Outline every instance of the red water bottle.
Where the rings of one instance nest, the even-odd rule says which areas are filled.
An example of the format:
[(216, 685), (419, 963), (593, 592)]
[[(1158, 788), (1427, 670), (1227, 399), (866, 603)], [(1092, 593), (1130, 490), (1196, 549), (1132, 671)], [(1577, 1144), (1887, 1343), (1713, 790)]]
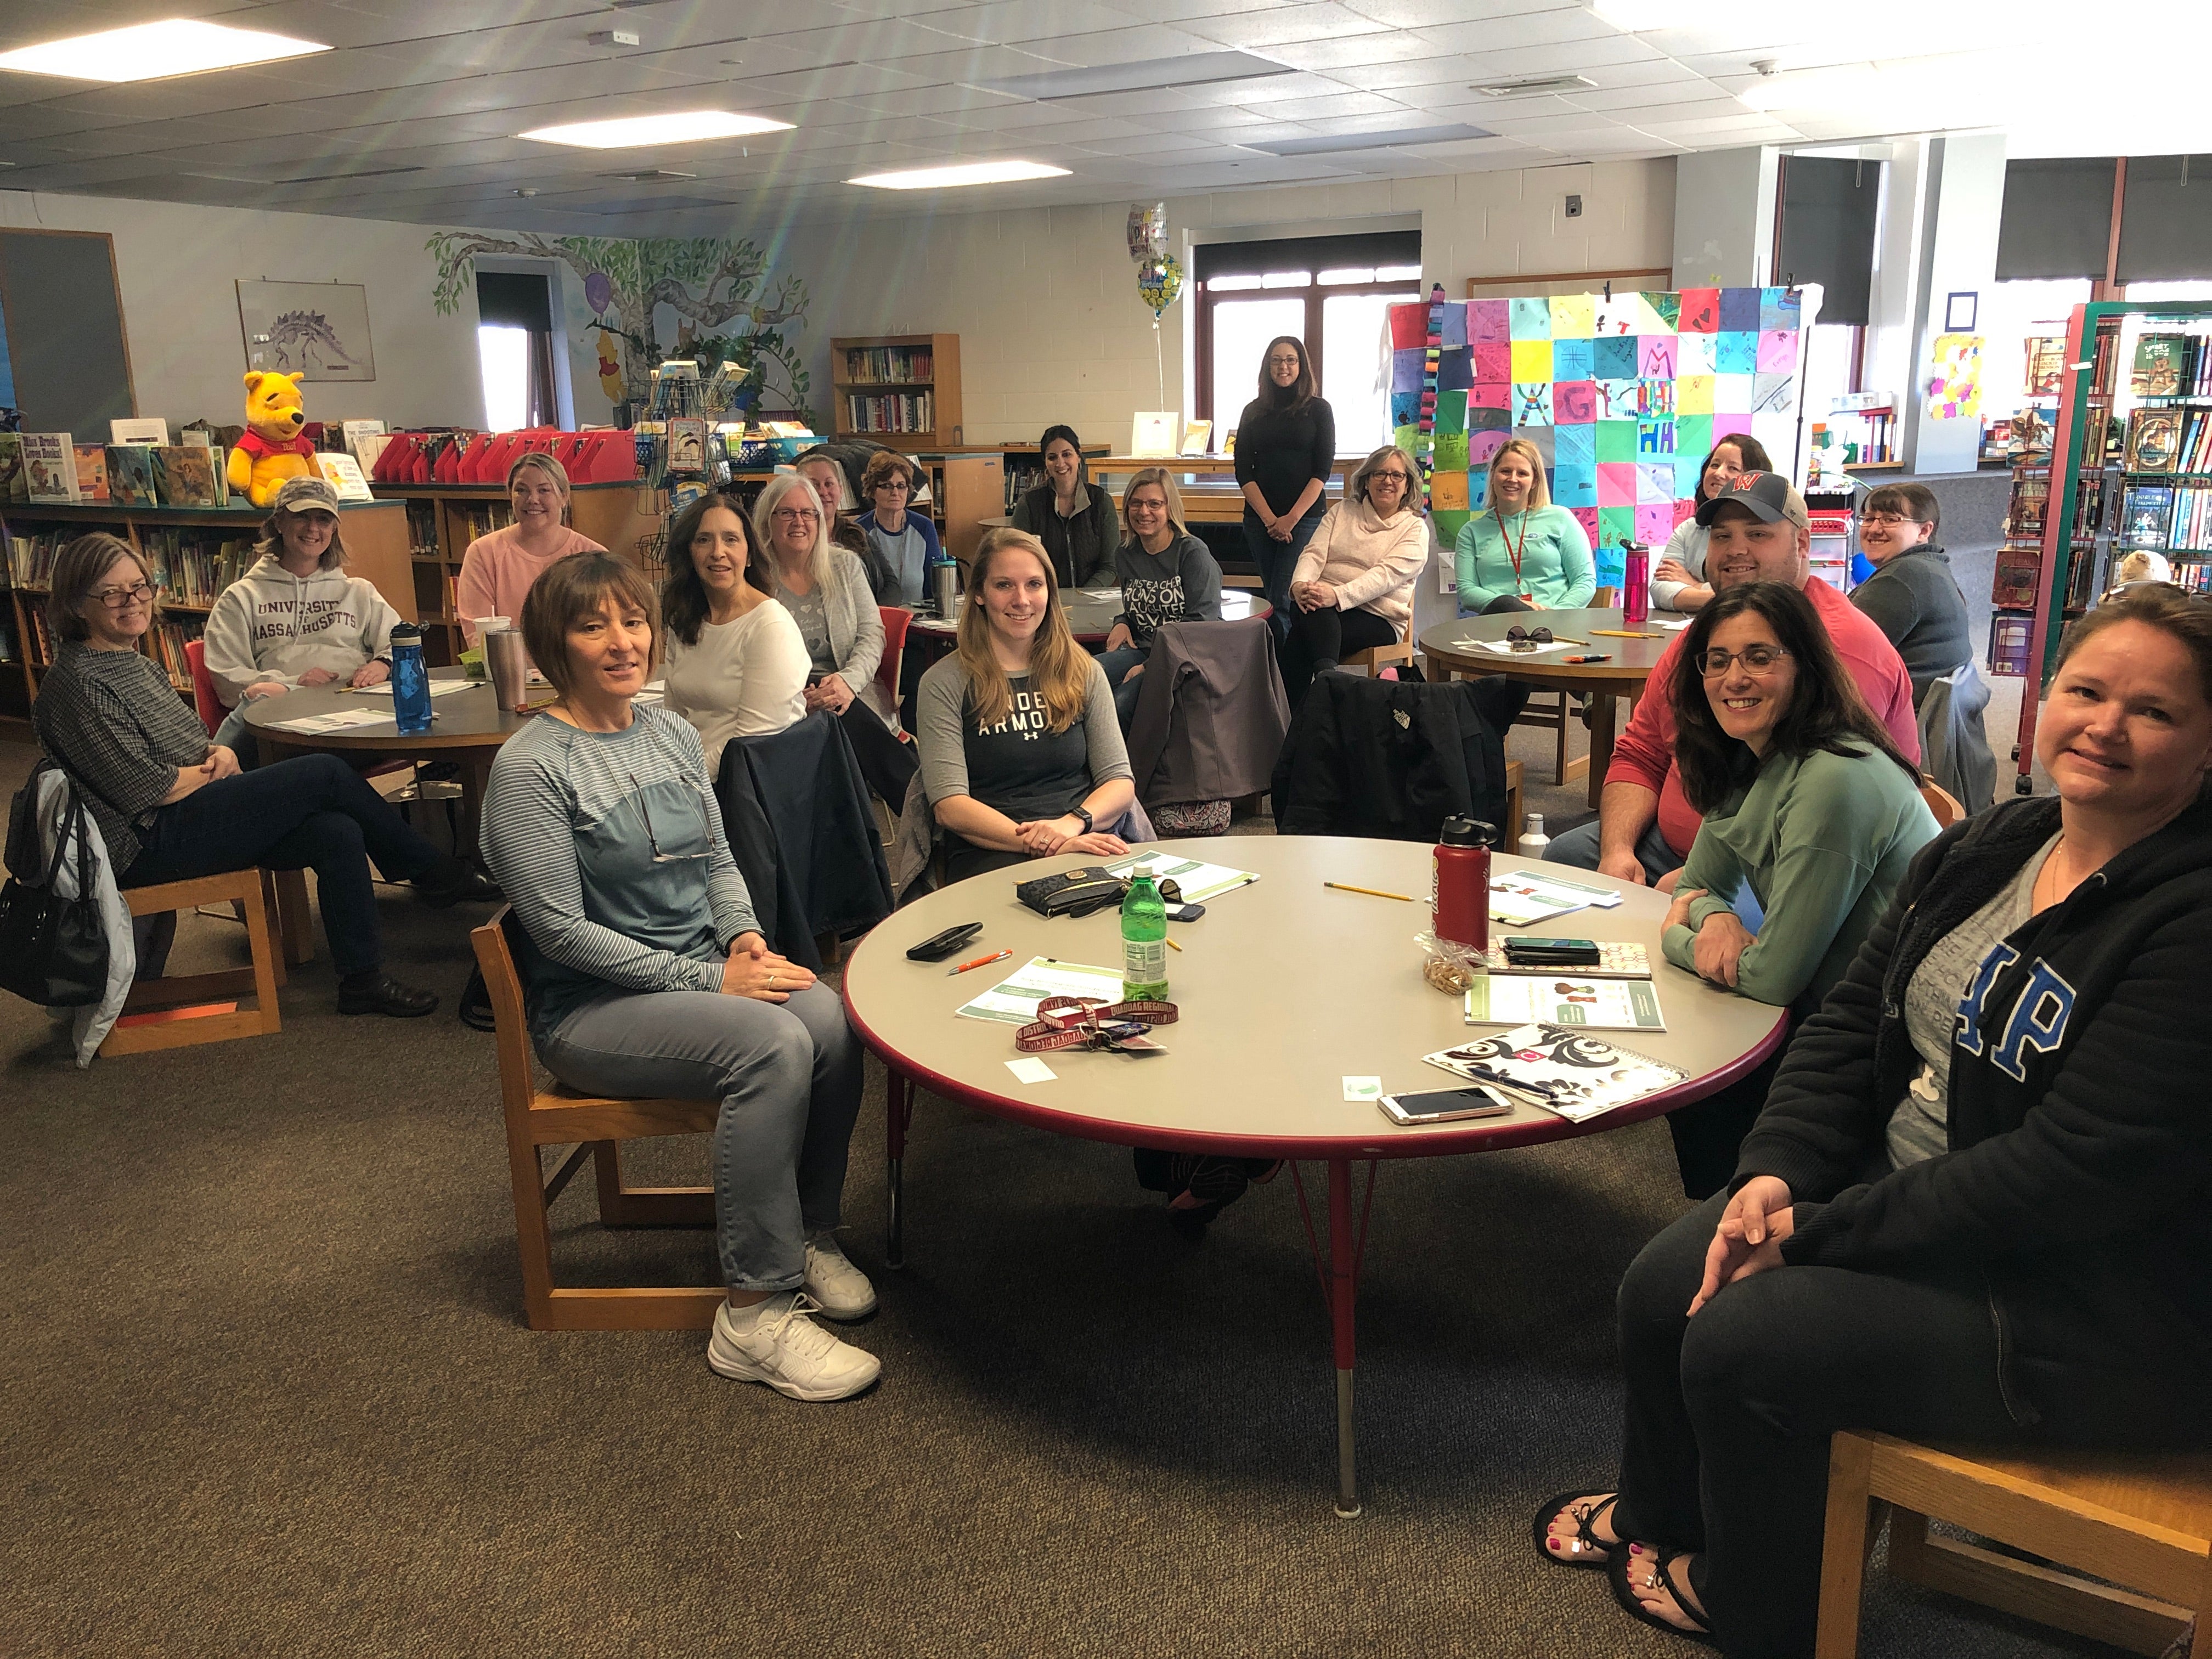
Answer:
[(1455, 816), (1444, 820), (1434, 853), (1434, 884), (1432, 902), (1432, 929), (1434, 936), (1485, 951), (1488, 949), (1488, 893), (1492, 845), (1498, 833), (1492, 825)]
[(1649, 550), (1640, 544), (1631, 542), (1624, 546), (1625, 559), (1624, 627), (1632, 629), (1641, 629), (1648, 619), (1650, 598)]

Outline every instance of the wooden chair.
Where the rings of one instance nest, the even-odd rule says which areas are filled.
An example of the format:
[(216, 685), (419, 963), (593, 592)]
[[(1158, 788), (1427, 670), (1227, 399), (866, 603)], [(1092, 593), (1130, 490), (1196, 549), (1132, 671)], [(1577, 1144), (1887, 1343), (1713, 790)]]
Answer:
[[(271, 920), (280, 914), (279, 872), (251, 868), (204, 878), (119, 890), (132, 917), (190, 909), (209, 903), (238, 906), (246, 927), (251, 967), (143, 980), (131, 987), (123, 1014), (169, 1010), (251, 997), (254, 1006), (222, 1013), (113, 1028), (99, 1048), (100, 1056), (111, 1057), (276, 1032), (282, 1029), (277, 991), (286, 981), (287, 948), (281, 948)], [(299, 894), (304, 909), (304, 882)]]
[(1525, 820), (1522, 810), (1523, 791), (1523, 766), (1521, 761), (1509, 759), (1505, 764), (1506, 784), (1506, 823), (1498, 827), (1504, 833), (1504, 850), (1510, 850), (1517, 842)]
[[(494, 1011), (502, 1107), (507, 1140), (527, 1325), (539, 1330), (705, 1329), (726, 1294), (722, 1286), (615, 1288), (556, 1286), (550, 1258), (550, 1207), (589, 1157), (596, 1166), (600, 1222), (605, 1226), (706, 1226), (714, 1224), (714, 1191), (706, 1186), (638, 1189), (623, 1184), (618, 1145), (621, 1140), (707, 1133), (714, 1127), (720, 1103), (710, 1100), (599, 1098), (538, 1090), (520, 980), (507, 937), (510, 909), (505, 906), (470, 935)], [(544, 1174), (538, 1148), (550, 1145), (573, 1147), (550, 1178)]]
[[(1871, 1536), (1870, 1504), (1889, 1506), (1889, 1568), (1895, 1576), (2136, 1652), (2160, 1655), (2196, 1615), (2193, 1659), (2212, 1659), (2212, 1455), (2044, 1449), (2033, 1455), (1921, 1446), (1881, 1433), (1844, 1431), (1832, 1436), (1816, 1659), (1850, 1659), (1856, 1651), (1861, 1592)], [(1928, 1531), (1931, 1516), (2064, 1566), (2024, 1560)]]
[(1967, 816), (1962, 804), (1937, 784), (1931, 781), (1923, 783), (1920, 787), (1920, 793), (1940, 828), (1947, 828)]
[(1411, 666), (1414, 657), (1413, 647), (1409, 639), (1387, 646), (1372, 647), (1347, 655), (1340, 664), (1341, 668), (1361, 667), (1370, 678), (1377, 677), (1384, 667), (1397, 665)]

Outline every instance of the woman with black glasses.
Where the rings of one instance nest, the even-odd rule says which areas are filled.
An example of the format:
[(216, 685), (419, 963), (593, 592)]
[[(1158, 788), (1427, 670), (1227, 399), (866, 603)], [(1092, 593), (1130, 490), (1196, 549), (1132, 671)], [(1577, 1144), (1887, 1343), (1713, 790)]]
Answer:
[(483, 842), (532, 948), (523, 953), (532, 1038), (540, 1059), (562, 1082), (586, 1093), (619, 1097), (713, 1097), (721, 1102), (713, 1148), (719, 1256), (729, 1290), (707, 1351), (710, 1368), (809, 1401), (846, 1398), (875, 1382), (879, 1362), (814, 1323), (809, 1314), (856, 1320), (874, 1310), (874, 1291), (835, 1243), (849, 1138), (860, 1102), (861, 1057), (836, 993), (766, 946), (714, 809), (698, 733), (675, 714), (633, 703), (656, 664), (659, 615), (652, 590), (633, 565), (604, 554), (562, 559), (534, 584), (522, 610), (525, 641), (558, 697), (501, 749), (486, 795)]

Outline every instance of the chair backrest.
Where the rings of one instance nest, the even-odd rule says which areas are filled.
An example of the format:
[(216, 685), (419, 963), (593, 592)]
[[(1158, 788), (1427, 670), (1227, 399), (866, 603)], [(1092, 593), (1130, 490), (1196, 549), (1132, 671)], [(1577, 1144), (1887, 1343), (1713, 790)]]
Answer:
[(1961, 803), (1940, 786), (1929, 781), (1921, 785), (1920, 793), (1940, 828), (1947, 828), (1967, 816)]
[(900, 705), (899, 685), (903, 648), (913, 613), (901, 607), (878, 607), (885, 635), (884, 648), (875, 676), (875, 683), (885, 700), (884, 706), (896, 715)]
[(196, 711), (211, 738), (221, 725), (226, 712), (220, 702), (211, 677), (205, 666), (204, 641), (196, 639), (186, 642), (185, 650)]
[(527, 1034), (523, 989), (507, 931), (509, 927), (520, 927), (509, 905), (502, 905), (487, 922), (471, 931), (471, 939), (493, 1012), (503, 1110), (511, 1126), (526, 1120), (536, 1092), (532, 1051)]

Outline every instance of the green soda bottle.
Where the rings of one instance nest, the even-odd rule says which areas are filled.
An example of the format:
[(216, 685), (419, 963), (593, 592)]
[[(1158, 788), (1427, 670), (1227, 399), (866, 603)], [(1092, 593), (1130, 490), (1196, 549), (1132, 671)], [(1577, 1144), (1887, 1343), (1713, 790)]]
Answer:
[(1120, 914), (1124, 956), (1123, 993), (1127, 1000), (1165, 1000), (1168, 993), (1166, 919), (1164, 902), (1151, 874), (1140, 872), (1133, 874)]

